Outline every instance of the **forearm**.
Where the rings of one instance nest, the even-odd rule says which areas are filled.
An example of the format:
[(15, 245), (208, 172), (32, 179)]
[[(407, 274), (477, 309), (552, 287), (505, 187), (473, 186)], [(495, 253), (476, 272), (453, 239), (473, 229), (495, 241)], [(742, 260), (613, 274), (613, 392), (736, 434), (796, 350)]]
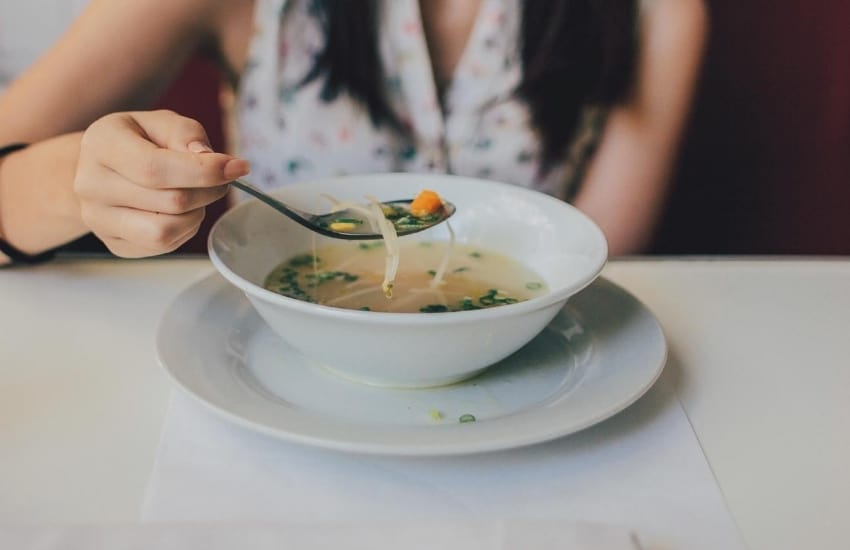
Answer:
[[(22, 252), (32, 254), (63, 244), (85, 234), (88, 230), (80, 218), (79, 204), (73, 189), (73, 184), (79, 153), (81, 133), (64, 135), (37, 143), (0, 159), (0, 237)], [(7, 259), (0, 253), (0, 263), (6, 263)]]
[(600, 226), (608, 241), (610, 255), (615, 256), (644, 253), (651, 242), (665, 201), (676, 144), (673, 136), (656, 136), (642, 129), (642, 125), (632, 120), (629, 114), (620, 111), (613, 113), (602, 145), (587, 174), (581, 190), (574, 201), (574, 205), (587, 214)]
[(665, 202), (670, 179), (697, 79), (707, 27), (707, 14), (703, 0), (655, 0), (647, 10), (642, 25), (641, 53), (638, 64), (638, 75), (633, 96), (629, 102), (612, 110), (599, 149), (574, 203), (598, 223), (609, 240), (609, 251), (612, 256), (645, 252), (651, 241)]

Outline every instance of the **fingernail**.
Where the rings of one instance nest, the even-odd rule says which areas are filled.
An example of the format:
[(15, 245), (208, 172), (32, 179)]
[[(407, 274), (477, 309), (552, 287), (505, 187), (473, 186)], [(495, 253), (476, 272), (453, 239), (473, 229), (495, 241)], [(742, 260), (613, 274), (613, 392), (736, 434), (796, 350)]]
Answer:
[(213, 150), (206, 144), (200, 141), (194, 141), (190, 143), (189, 142), (188, 147), (189, 151), (196, 153), (204, 153), (213, 152)]
[(248, 161), (241, 159), (230, 159), (225, 165), (223, 169), (223, 176), (227, 179), (233, 179), (247, 175), (250, 171), (250, 165)]

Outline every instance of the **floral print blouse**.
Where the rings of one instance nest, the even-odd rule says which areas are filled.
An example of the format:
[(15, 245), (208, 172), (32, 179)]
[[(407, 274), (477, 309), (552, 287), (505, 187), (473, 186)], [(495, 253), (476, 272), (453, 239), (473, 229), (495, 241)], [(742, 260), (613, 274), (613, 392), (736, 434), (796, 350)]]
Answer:
[(401, 138), (390, 129), (373, 127), (367, 110), (344, 93), (331, 103), (321, 100), (321, 78), (301, 86), (325, 40), (319, 22), (311, 12), (311, 0), (256, 0), (255, 28), (246, 69), (238, 91), (235, 111), (238, 153), (252, 163), (251, 181), (259, 186), (268, 189), (294, 182), (352, 173), (400, 172), (447, 173), (497, 180), (533, 188), (563, 199), (569, 199), (600, 136), (604, 113), (596, 109), (586, 109), (579, 132), (563, 162), (541, 176), (539, 166), (540, 140), (531, 126), (529, 109), (514, 93), (521, 79), (520, 47), (520, 0), (484, 0), (464, 51), (442, 98), (438, 97), (417, 0), (384, 0), (381, 9), (379, 48), (386, 78), (387, 96), (400, 121), (411, 129), (412, 138)]

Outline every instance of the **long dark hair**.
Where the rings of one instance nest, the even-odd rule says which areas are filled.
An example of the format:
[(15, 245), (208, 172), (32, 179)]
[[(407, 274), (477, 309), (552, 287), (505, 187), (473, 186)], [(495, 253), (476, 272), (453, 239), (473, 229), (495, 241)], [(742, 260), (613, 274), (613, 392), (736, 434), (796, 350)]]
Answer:
[[(523, 78), (516, 92), (529, 105), (533, 123), (542, 140), (542, 165), (544, 169), (562, 158), (577, 128), (583, 107), (591, 104), (609, 106), (624, 101), (630, 93), (636, 65), (637, 0), (523, 0), (521, 34)], [(327, 41), (305, 83), (324, 75), (322, 98), (330, 102), (341, 93), (346, 93), (367, 107), (373, 124), (388, 126), (400, 132), (406, 132), (384, 96), (384, 74), (379, 58), (377, 33), (379, 0), (313, 0), (312, 8), (324, 27)]]

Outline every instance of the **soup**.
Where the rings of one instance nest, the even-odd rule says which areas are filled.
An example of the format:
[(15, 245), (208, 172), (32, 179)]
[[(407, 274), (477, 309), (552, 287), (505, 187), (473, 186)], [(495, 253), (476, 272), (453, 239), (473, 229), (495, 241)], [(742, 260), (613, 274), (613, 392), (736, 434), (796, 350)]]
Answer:
[(386, 250), (383, 241), (335, 244), (319, 247), (313, 251), (291, 257), (277, 266), (266, 278), (265, 288), (289, 297), (324, 305), (349, 309), (388, 312), (426, 312), (431, 313), (472, 310), (500, 306), (522, 301), (547, 293), (547, 287), (541, 277), (523, 265), (496, 252), (476, 247), (437, 241), (402, 241), (398, 245), (398, 255), (402, 258), (400, 267), (394, 278), (391, 298), (387, 297), (382, 286), (385, 275)]

